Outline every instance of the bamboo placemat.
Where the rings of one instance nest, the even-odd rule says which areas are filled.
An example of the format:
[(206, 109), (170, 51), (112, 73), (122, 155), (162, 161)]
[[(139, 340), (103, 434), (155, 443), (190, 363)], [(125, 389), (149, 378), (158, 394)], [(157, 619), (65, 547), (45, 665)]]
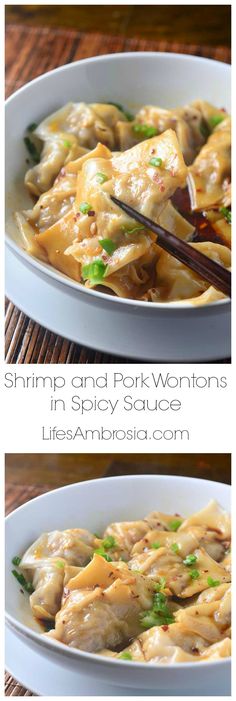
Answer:
[[(72, 30), (65, 30), (57, 28), (37, 27), (31, 27), (11, 24), (6, 27), (6, 95), (8, 96), (24, 84), (43, 73), (64, 64), (88, 57), (110, 53), (133, 51), (158, 51), (184, 53), (211, 58), (230, 63), (230, 50), (222, 46), (216, 48), (190, 44), (169, 43), (165, 41), (159, 41), (131, 38), (127, 39), (120, 36), (109, 36), (93, 33), (85, 34)], [(7, 300), (6, 305), (6, 363), (111, 363), (121, 361), (117, 357), (83, 347), (52, 333), (30, 319)], [(122, 363), (131, 361), (122, 359)]]

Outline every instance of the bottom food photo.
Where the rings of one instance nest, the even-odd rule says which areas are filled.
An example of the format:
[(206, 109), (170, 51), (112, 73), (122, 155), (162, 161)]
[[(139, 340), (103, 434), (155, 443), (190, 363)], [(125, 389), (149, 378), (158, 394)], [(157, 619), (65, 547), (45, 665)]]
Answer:
[(231, 459), (229, 454), (153, 454), (149, 455), (93, 454), (7, 454), (6, 459), (6, 678), (5, 695), (23, 695), (64, 696), (161, 696), (223, 696), (230, 695), (230, 630), (231, 534), (230, 521)]

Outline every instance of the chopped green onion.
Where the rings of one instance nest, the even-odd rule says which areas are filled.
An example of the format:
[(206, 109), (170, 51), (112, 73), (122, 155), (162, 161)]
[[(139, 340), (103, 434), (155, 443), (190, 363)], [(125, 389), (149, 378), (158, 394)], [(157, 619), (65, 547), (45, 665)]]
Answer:
[(169, 522), (168, 526), (170, 531), (174, 531), (175, 532), (178, 530), (182, 523), (182, 520), (174, 520), (170, 522)]
[(81, 213), (86, 214), (90, 211), (92, 210), (92, 206), (87, 202), (82, 202), (79, 207)]
[(97, 533), (95, 531), (94, 535), (96, 538), (101, 539), (101, 536)]
[(108, 549), (112, 548), (117, 547), (117, 544), (115, 538), (112, 536), (108, 536), (102, 541), (102, 545), (105, 550)]
[(134, 115), (132, 114), (121, 105), (121, 104), (113, 102), (111, 102), (107, 103), (115, 107), (124, 114), (128, 121), (133, 121), (134, 119)]
[(184, 560), (183, 559), (183, 564), (187, 565), (185, 566), (190, 566), (196, 562), (197, 560), (197, 556), (193, 554), (188, 554)]
[(107, 255), (112, 255), (116, 249), (117, 247), (115, 243), (110, 239), (108, 238), (104, 238), (106, 239), (99, 240), (99, 243), (104, 250), (109, 254)]
[(35, 145), (28, 136), (24, 137), (24, 142), (27, 149), (31, 158), (34, 162), (36, 164), (38, 164), (40, 161), (40, 156)]
[(70, 141), (66, 140), (64, 140), (63, 143), (64, 146), (69, 149), (69, 147), (70, 149), (72, 145)]
[(59, 560), (56, 562), (56, 566), (59, 568), (64, 568), (64, 562)]
[(135, 133), (139, 134), (145, 138), (151, 138), (157, 135), (158, 134), (158, 130), (153, 126), (147, 124), (137, 123), (133, 125), (133, 129)]
[(101, 259), (96, 259), (96, 260), (89, 264), (82, 267), (82, 276), (84, 280), (88, 279), (93, 285), (98, 284), (102, 282), (106, 271), (107, 267)]
[(160, 591), (166, 587), (166, 578), (164, 577), (160, 577), (160, 579), (158, 583), (155, 583), (154, 587), (155, 591), (159, 592)]
[(94, 553), (99, 555), (104, 558), (107, 562), (112, 562), (112, 558), (106, 553), (104, 548), (102, 547), (99, 548), (94, 550)]
[(215, 114), (217, 115), (212, 115), (208, 120), (210, 127), (213, 129), (225, 119), (225, 115), (219, 115)]
[(176, 554), (178, 554), (180, 549), (179, 550), (179, 545), (176, 543), (172, 543), (171, 546), (171, 550)]
[(23, 574), (16, 571), (17, 570), (12, 570), (12, 573), (17, 580), (20, 585), (29, 593), (33, 593), (34, 589), (32, 583), (26, 581), (26, 580)]
[(141, 625), (145, 628), (149, 628), (155, 626), (167, 625), (174, 622), (174, 618), (168, 607), (167, 602), (167, 598), (164, 593), (159, 592), (154, 595), (153, 607), (150, 610), (140, 614), (140, 619)]
[(29, 132), (33, 132), (37, 127), (38, 126), (37, 123), (32, 123), (28, 125), (27, 130)]
[(159, 157), (154, 157), (149, 161), (149, 165), (155, 166), (156, 167), (160, 167), (162, 164), (162, 159)]
[(119, 655), (119, 659), (127, 660), (132, 661), (133, 658), (132, 657), (131, 653), (127, 652), (124, 651), (124, 652)]
[(19, 556), (15, 556), (14, 558), (13, 556), (12, 563), (13, 565), (18, 566), (20, 565), (21, 559)]
[(230, 210), (226, 207), (221, 207), (219, 210), (220, 213), (223, 214), (223, 215), (227, 222), (231, 224), (232, 223), (231, 216), (231, 210)]
[(210, 576), (207, 578), (207, 582), (210, 588), (211, 587), (215, 587), (220, 585), (220, 580), (215, 580), (211, 577)]
[(127, 228), (124, 224), (122, 227), (122, 229), (125, 233), (125, 234), (129, 235), (137, 232), (138, 231), (144, 230), (144, 225), (137, 225), (131, 228)]
[(158, 542), (154, 542), (151, 544), (151, 548), (156, 549), (160, 548), (161, 546), (162, 545)]
[(193, 569), (193, 570), (189, 572), (190, 577), (194, 580), (199, 578), (200, 577), (200, 573), (197, 569)]
[(98, 183), (102, 184), (108, 180), (108, 179), (107, 175), (101, 172), (97, 172), (96, 175), (96, 179)]

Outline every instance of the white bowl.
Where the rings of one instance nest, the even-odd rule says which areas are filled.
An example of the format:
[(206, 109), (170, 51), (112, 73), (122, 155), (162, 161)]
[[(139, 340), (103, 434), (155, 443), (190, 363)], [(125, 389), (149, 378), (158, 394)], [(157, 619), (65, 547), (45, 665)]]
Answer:
[[(99, 101), (113, 100), (127, 105), (156, 104), (169, 108), (201, 98), (230, 110), (230, 67), (223, 63), (187, 55), (139, 52), (101, 56), (66, 65), (43, 75), (20, 89), (6, 101), (6, 214), (7, 246), (6, 290), (9, 297), (27, 314), (50, 329), (74, 341), (104, 351), (135, 358), (155, 361), (189, 361), (219, 360), (230, 356), (230, 301), (224, 300), (201, 307), (196, 307), (186, 303), (150, 303), (116, 298), (94, 290), (88, 290), (50, 266), (30, 256), (22, 249), (13, 216), (14, 210), (28, 207), (31, 202), (22, 183), (25, 170), (25, 148), (23, 142), (23, 135), (28, 124), (39, 120), (70, 100)], [(33, 294), (36, 287), (37, 295)]]
[(30, 501), (10, 514), (6, 520), (6, 623), (23, 642), (46, 658), (58, 661), (68, 674), (73, 671), (120, 686), (144, 689), (163, 690), (176, 694), (192, 688), (205, 695), (211, 687), (217, 688), (217, 679), (222, 687), (228, 688), (230, 683), (230, 660), (190, 664), (162, 665), (126, 662), (98, 656), (67, 647), (40, 634), (40, 627), (32, 619), (27, 597), (23, 598), (18, 585), (11, 573), (11, 561), (14, 556), (23, 552), (41, 532), (78, 526), (87, 528), (93, 532), (102, 531), (109, 522), (117, 520), (138, 519), (154, 509), (172, 513), (177, 511), (186, 516), (203, 507), (212, 498), (217, 499), (222, 506), (230, 512), (230, 487), (224, 484), (204, 480), (181, 477), (141, 475), (137, 476), (106, 478), (67, 486), (48, 493)]

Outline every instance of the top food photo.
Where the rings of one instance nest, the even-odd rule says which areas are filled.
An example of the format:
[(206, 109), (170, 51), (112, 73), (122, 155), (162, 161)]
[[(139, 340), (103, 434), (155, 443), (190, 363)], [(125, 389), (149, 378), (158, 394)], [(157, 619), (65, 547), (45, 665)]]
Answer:
[[(6, 104), (6, 289), (7, 297), (6, 362), (117, 362), (121, 359), (167, 362), (230, 362), (231, 282), (231, 167), (230, 73), (228, 48), (138, 39), (87, 33), (88, 45), (76, 30), (14, 25), (8, 22), (6, 48), (10, 95)], [(24, 37), (14, 68), (16, 28)], [(191, 6), (174, 6), (173, 17), (184, 9), (191, 25)], [(157, 22), (162, 7), (153, 6)], [(217, 5), (214, 11), (220, 15), (221, 8)], [(28, 66), (28, 50), (32, 59)]]

